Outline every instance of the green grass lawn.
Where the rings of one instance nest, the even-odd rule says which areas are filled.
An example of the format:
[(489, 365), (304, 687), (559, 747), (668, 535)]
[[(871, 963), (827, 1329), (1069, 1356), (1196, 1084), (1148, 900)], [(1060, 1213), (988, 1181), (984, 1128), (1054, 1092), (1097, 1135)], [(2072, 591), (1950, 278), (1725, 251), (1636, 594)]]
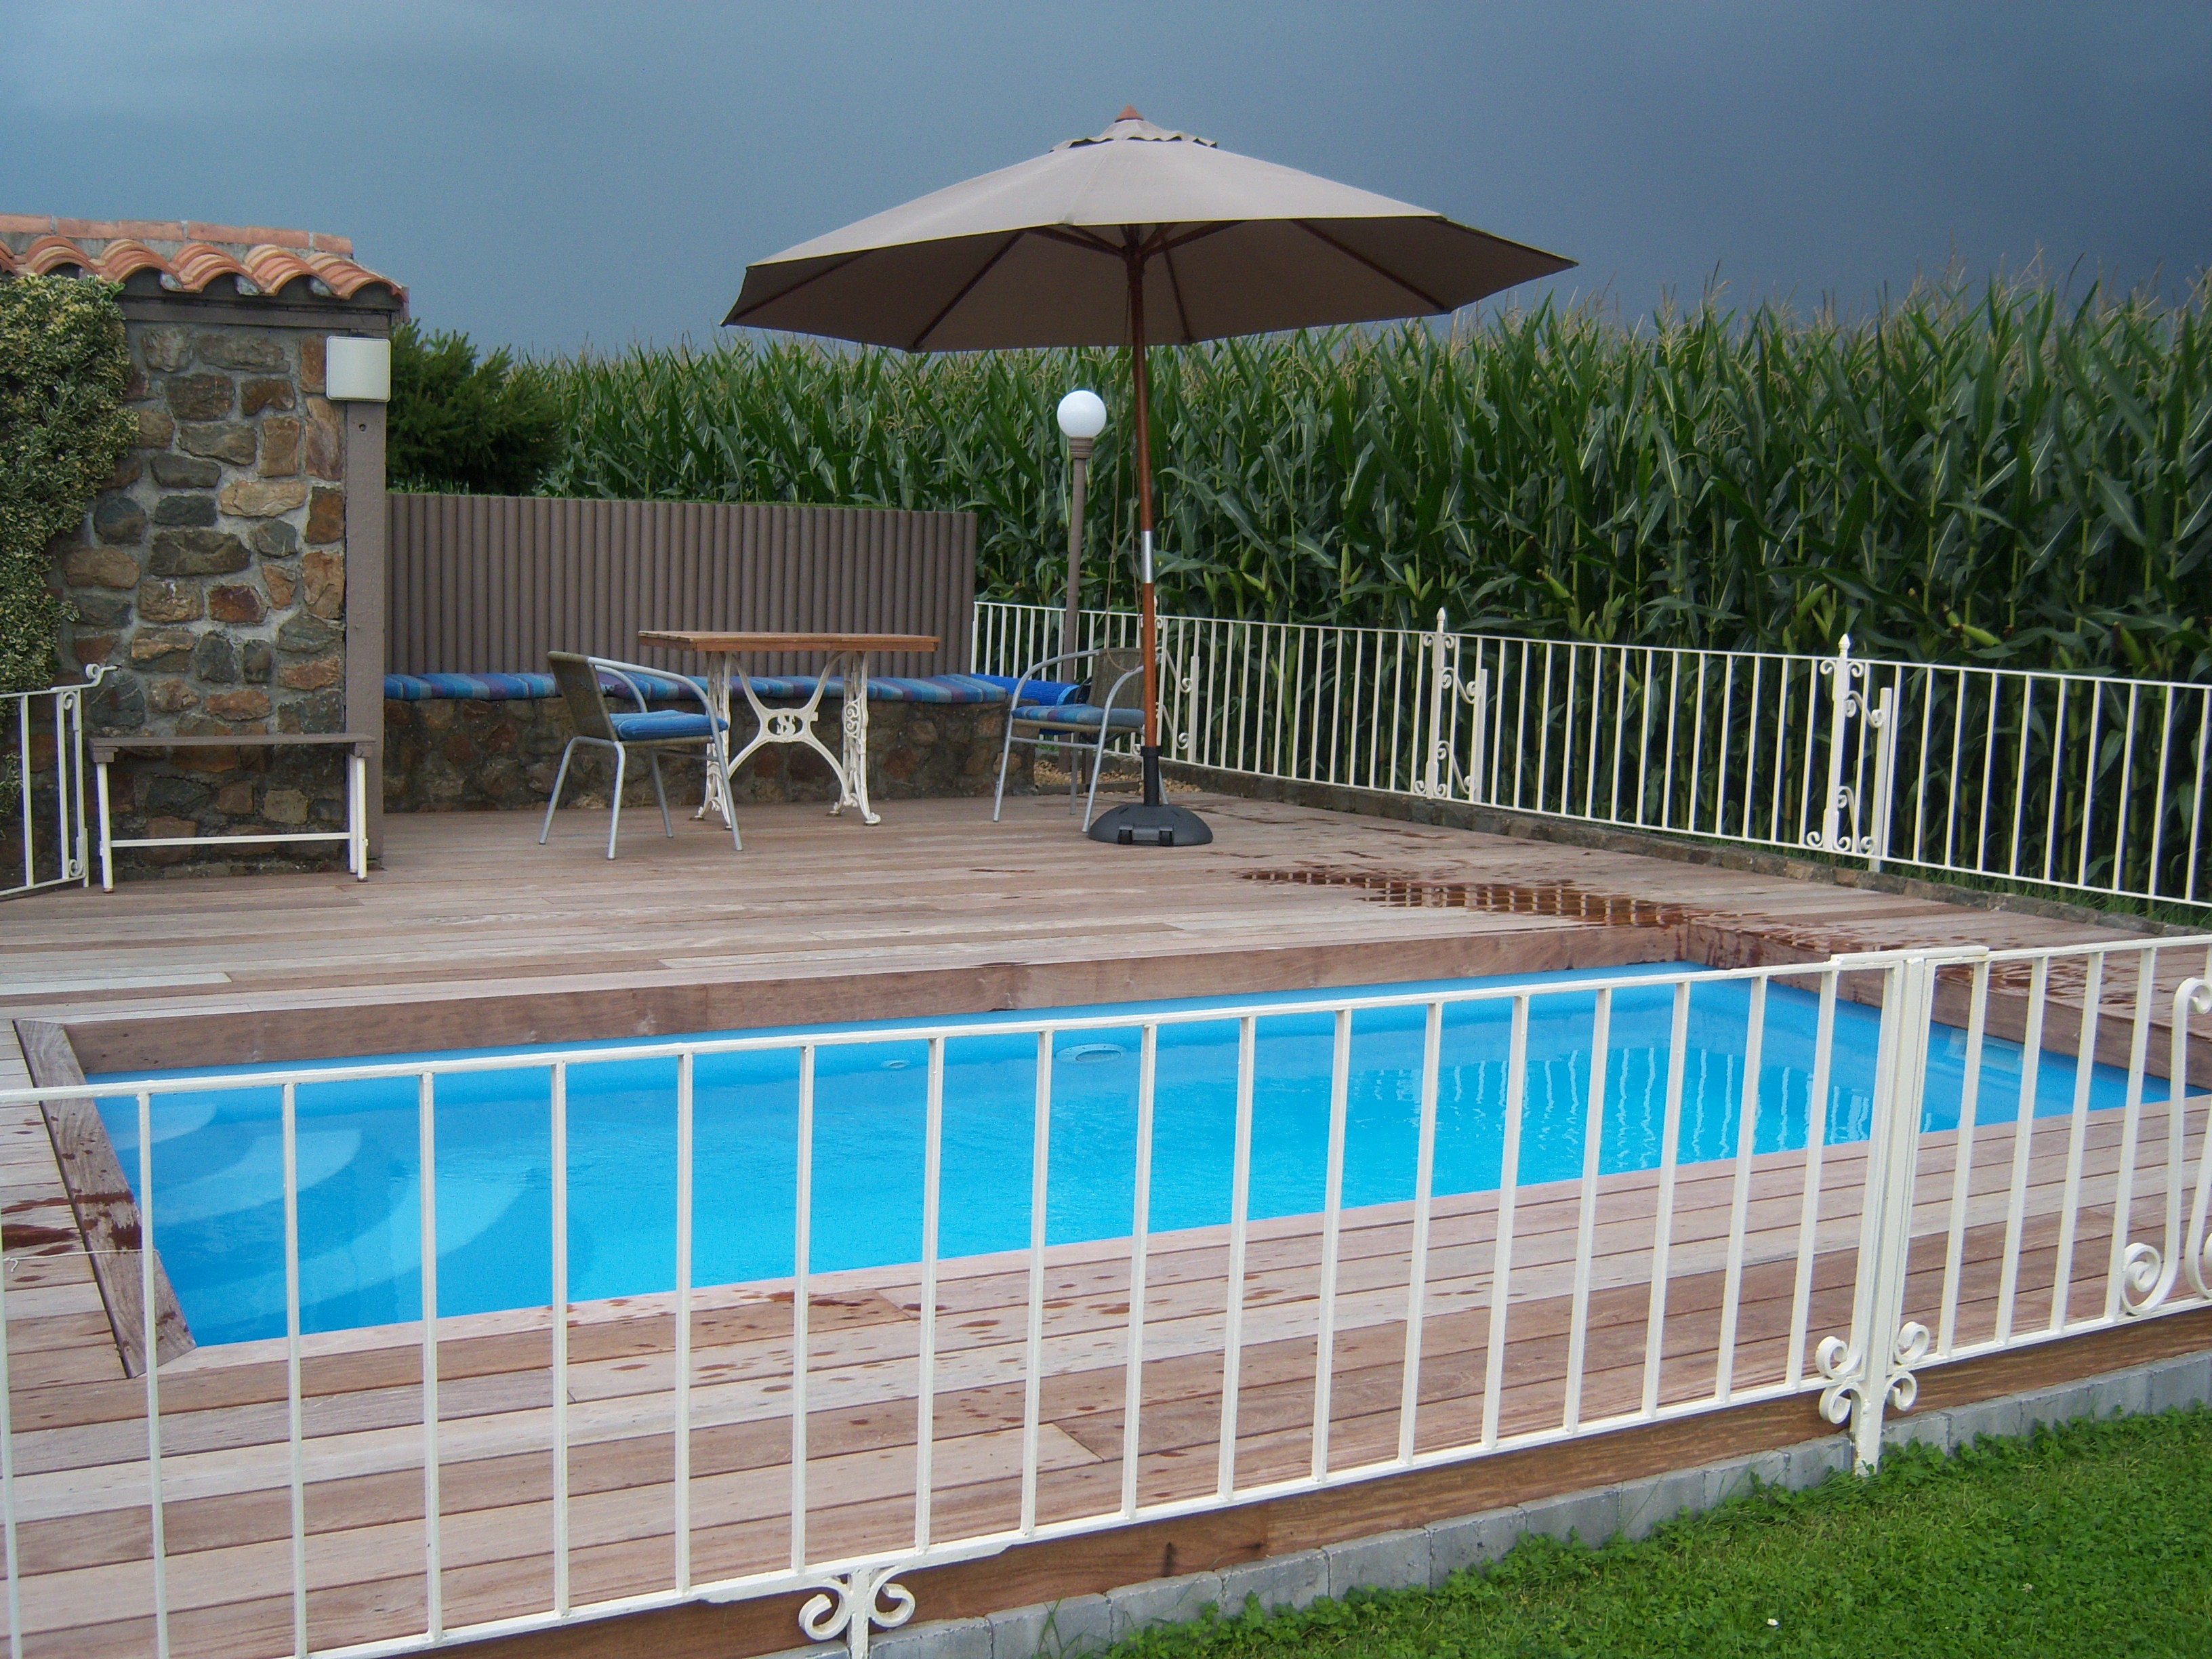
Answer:
[(2020, 1441), (1988, 1441), (1948, 1458), (1915, 1446), (1889, 1451), (1872, 1480), (1842, 1474), (1802, 1493), (1767, 1488), (1710, 1513), (1670, 1522), (1645, 1540), (1594, 1550), (1532, 1537), (1493, 1567), (1458, 1574), (1440, 1590), (1360, 1593), (1299, 1613), (1246, 1613), (1144, 1632), (1115, 1650), (1119, 1659), (1563, 1659), (1566, 1656), (1850, 1656), (1850, 1659), (1972, 1659), (1974, 1656), (2212, 1655), (2212, 1410), (2077, 1424)]

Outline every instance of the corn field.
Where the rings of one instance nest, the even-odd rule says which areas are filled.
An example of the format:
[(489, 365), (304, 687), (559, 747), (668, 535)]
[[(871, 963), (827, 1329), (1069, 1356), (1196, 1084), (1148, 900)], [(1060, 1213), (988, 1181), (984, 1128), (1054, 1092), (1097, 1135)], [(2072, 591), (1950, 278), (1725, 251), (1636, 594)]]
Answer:
[[(1447, 337), (1425, 327), (1272, 337), (1154, 353), (1164, 611), (1259, 620), (1425, 627), (1443, 609), (1455, 629), (1626, 645), (1825, 653), (1846, 632), (1862, 653), (1930, 662), (2212, 678), (2212, 336), (2202, 285), (2185, 304), (2069, 298), (2036, 283), (1923, 286), (1862, 323), (1711, 305), (1630, 329), (1589, 308), (1502, 313)], [(1053, 409), (1066, 389), (1092, 386), (1113, 411), (1095, 456), (1086, 605), (1127, 605), (1133, 507), (1125, 353), (1085, 349), (935, 356), (744, 339), (711, 350), (666, 350), (551, 363), (568, 413), (563, 451), (541, 488), (550, 494), (702, 500), (775, 500), (974, 510), (979, 516), (979, 587), (990, 597), (1056, 604), (1065, 571), (1066, 465)]]

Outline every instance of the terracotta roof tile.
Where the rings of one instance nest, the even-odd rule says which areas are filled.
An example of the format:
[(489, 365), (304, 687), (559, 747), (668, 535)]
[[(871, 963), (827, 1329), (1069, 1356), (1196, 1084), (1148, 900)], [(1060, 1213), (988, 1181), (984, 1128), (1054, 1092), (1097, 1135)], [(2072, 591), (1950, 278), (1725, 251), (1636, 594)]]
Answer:
[[(53, 218), (40, 221), (36, 228), (70, 238), (103, 240), (124, 237), (160, 240), (181, 240), (189, 239), (185, 227), (179, 222), (131, 220), (102, 221), (70, 218)], [(15, 228), (6, 219), (0, 219), (0, 228)], [(10, 219), (25, 220), (33, 216), (8, 216)]]
[(349, 299), (362, 288), (373, 283), (383, 283), (389, 287), (401, 298), (404, 299), (404, 291), (390, 283), (389, 279), (334, 252), (315, 252), (307, 256), (307, 261), (340, 299)]
[(119, 282), (138, 270), (151, 269), (164, 273), (168, 268), (160, 255), (144, 243), (131, 238), (123, 237), (109, 241), (100, 255), (99, 274), (108, 280)]
[(96, 272), (96, 260), (74, 241), (64, 237), (49, 234), (38, 238), (21, 252), (22, 268), (33, 274), (46, 275), (61, 269), (78, 269)]
[(263, 227), (232, 227), (192, 222), (185, 227), (191, 240), (216, 243), (269, 245), (305, 251), (313, 245), (310, 232)]
[(200, 293), (217, 276), (227, 274), (252, 280), (244, 263), (219, 249), (204, 242), (194, 241), (187, 243), (167, 261), (170, 280), (162, 286), (186, 292)]
[(101, 221), (0, 213), (0, 276), (74, 269), (118, 283), (140, 270), (155, 270), (164, 289), (198, 294), (220, 276), (232, 276), (243, 293), (273, 295), (304, 278), (319, 293), (349, 300), (365, 288), (380, 285), (404, 303), (406, 289), (393, 280), (355, 262), (351, 239), (330, 234), (264, 227), (235, 227), (192, 222)]
[[(289, 283), (304, 276), (311, 281), (320, 280), (320, 273), (298, 252), (285, 246), (259, 245), (250, 249), (243, 258), (246, 274), (256, 288), (264, 293), (275, 294)], [(327, 284), (336, 291), (336, 284)]]

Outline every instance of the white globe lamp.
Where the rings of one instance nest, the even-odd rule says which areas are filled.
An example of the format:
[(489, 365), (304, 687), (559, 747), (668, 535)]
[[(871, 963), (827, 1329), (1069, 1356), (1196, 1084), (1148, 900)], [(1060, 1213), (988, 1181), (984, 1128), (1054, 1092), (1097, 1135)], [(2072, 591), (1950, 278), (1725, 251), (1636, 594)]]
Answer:
[(1057, 411), (1058, 422), (1064, 434), (1071, 440), (1093, 441), (1103, 430), (1107, 422), (1107, 410), (1103, 399), (1089, 389), (1077, 389), (1066, 395), (1060, 402)]

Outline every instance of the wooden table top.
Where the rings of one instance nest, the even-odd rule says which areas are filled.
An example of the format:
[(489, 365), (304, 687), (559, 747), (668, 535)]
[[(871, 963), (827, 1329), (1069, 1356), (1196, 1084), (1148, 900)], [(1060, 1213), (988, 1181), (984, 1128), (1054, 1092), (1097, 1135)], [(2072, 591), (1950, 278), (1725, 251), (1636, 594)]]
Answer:
[(933, 652), (940, 645), (939, 636), (896, 634), (755, 632), (672, 630), (642, 630), (638, 636), (641, 645), (672, 647), (710, 653), (732, 653), (749, 651), (825, 651)]

